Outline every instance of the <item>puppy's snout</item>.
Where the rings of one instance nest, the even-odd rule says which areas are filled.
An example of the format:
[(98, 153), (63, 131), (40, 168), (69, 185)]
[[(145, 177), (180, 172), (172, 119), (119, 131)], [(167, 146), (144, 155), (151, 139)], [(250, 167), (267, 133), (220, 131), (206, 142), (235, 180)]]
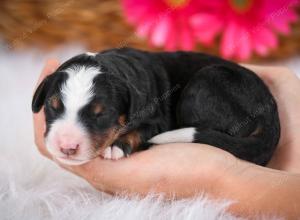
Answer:
[(76, 148), (60, 148), (60, 151), (64, 154), (68, 156), (76, 154), (77, 151), (79, 147), (79, 145), (77, 145)]
[(75, 155), (79, 148), (80, 148), (80, 144), (79, 141), (73, 140), (72, 140), (69, 138), (62, 138), (59, 142), (59, 147), (61, 152), (64, 154), (68, 156), (73, 155)]

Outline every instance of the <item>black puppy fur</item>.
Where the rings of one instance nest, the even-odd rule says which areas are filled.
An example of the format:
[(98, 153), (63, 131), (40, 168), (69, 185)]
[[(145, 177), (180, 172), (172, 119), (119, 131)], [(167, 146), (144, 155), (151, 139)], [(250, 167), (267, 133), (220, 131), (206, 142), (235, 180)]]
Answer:
[[(32, 108), (34, 112), (38, 112), (45, 103), (45, 108), (47, 127), (46, 135), (50, 128), (51, 123), (59, 117), (63, 111), (63, 105), (58, 109), (53, 110), (47, 100), (60, 89), (60, 85), (68, 78), (63, 70), (72, 65), (99, 67), (104, 74), (97, 75), (94, 81), (94, 87), (95, 97), (90, 104), (83, 108), (80, 113), (81, 120), (91, 133), (101, 136), (110, 128), (118, 124), (118, 118), (123, 114), (126, 119), (125, 125), (120, 126), (122, 133), (115, 143), (124, 150), (125, 154), (130, 154), (133, 148), (128, 141), (124, 141), (124, 136), (135, 131), (138, 135), (138, 147), (133, 151), (145, 149), (150, 146), (148, 140), (154, 136), (164, 132), (182, 128), (195, 127), (196, 131), (193, 135), (192, 142), (207, 144), (223, 149), (242, 159), (261, 165), (266, 165), (276, 148), (280, 135), (280, 127), (276, 103), (270, 92), (261, 79), (251, 71), (234, 63), (207, 54), (188, 52), (169, 52), (154, 53), (128, 48), (101, 51), (95, 56), (79, 55), (64, 63), (55, 73), (50, 76), (39, 86), (33, 99)], [(104, 106), (105, 110), (99, 118), (89, 113), (89, 106), (95, 101), (99, 102)]]

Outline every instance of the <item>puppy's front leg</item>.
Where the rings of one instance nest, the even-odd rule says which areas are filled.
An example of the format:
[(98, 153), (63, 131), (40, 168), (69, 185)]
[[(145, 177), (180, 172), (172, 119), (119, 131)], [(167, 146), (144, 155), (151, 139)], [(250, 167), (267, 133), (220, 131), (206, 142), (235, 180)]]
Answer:
[(115, 141), (112, 146), (108, 146), (104, 151), (102, 154), (103, 158), (108, 159), (117, 160), (125, 156), (126, 157), (130, 154), (132, 150), (131, 146), (126, 143), (124, 143), (120, 141)]
[(106, 159), (111, 159), (116, 160), (121, 158), (125, 156), (125, 157), (129, 156), (132, 152), (136, 151), (139, 146), (141, 143), (141, 136), (140, 132), (136, 131), (132, 131), (128, 133), (123, 135), (116, 140), (112, 145), (112, 146), (107, 147), (102, 154), (102, 156)]

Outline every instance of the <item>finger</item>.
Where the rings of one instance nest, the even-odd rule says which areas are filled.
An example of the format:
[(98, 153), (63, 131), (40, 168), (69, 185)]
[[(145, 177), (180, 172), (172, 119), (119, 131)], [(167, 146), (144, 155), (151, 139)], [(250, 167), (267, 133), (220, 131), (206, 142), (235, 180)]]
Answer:
[(94, 173), (95, 174), (99, 177), (97, 178), (102, 177), (102, 179), (107, 178), (108, 175), (112, 178), (116, 177), (120, 178), (121, 176), (126, 175), (127, 171), (131, 169), (131, 159), (129, 158), (125, 158), (115, 161), (111, 160), (107, 160), (100, 157), (97, 157), (92, 160), (84, 164), (80, 165), (69, 165), (63, 164), (57, 161), (60, 166), (84, 178), (85, 179), (91, 179), (95, 180), (95, 179)]
[(291, 77), (295, 77), (296, 79), (295, 75), (289, 68), (281, 66), (263, 66), (248, 64), (240, 64), (243, 66), (251, 70), (255, 73), (269, 86), (275, 86), (287, 80)]
[(39, 85), (45, 77), (51, 74), (58, 68), (60, 64), (58, 60), (54, 59), (50, 59), (48, 60), (47, 60), (45, 65), (37, 82), (36, 88)]
[(41, 74), (42, 76), (49, 75), (55, 71), (56, 71), (56, 70), (59, 66), (60, 64), (58, 60), (56, 59), (51, 59), (47, 60), (45, 65), (43, 69)]
[[(98, 190), (105, 192), (109, 194), (115, 194), (119, 191), (121, 191), (120, 183), (125, 185), (124, 180), (124, 176), (120, 175), (116, 171), (115, 167), (119, 167), (120, 168), (122, 164), (118, 165), (118, 166), (114, 166), (114, 164), (120, 162), (118, 161), (104, 160), (99, 157), (85, 164), (75, 166), (67, 165), (60, 163), (57, 159), (53, 158), (53, 161), (57, 163), (60, 167), (67, 170), (89, 182), (92, 186)], [(128, 178), (128, 176), (125, 177)], [(123, 177), (123, 182), (122, 180)]]
[(269, 74), (271, 73), (276, 74), (290, 72), (292, 71), (288, 68), (283, 66), (267, 66), (261, 65), (245, 64), (240, 64), (243, 66), (247, 68), (256, 72), (258, 73), (256, 74)]
[[(45, 123), (45, 118), (43, 109), (38, 113), (33, 114), (34, 129), (34, 133), (35, 143), (38, 148), (39, 152), (43, 155), (49, 158), (51, 158), (50, 154), (47, 150), (44, 143)], [(55, 59), (49, 59), (46, 63), (44, 68), (43, 69), (39, 78), (36, 86), (38, 86), (43, 79), (48, 75), (52, 73), (56, 70), (59, 65), (59, 62)]]
[(34, 130), (34, 135), (35, 143), (40, 153), (45, 156), (49, 158), (51, 158), (51, 156), (49, 152), (47, 150), (44, 142), (45, 124), (45, 118), (43, 108), (39, 113), (35, 114), (33, 114)]
[(85, 179), (90, 179), (90, 178), (92, 174), (90, 173), (95, 173), (97, 169), (97, 175), (100, 175), (99, 171), (105, 169), (106, 169), (107, 165), (106, 162), (110, 163), (108, 162), (110, 161), (103, 161), (99, 158), (98, 157), (84, 164), (78, 165), (70, 165), (64, 164), (57, 160), (54, 160), (59, 166)]
[[(147, 170), (148, 165), (147, 158), (149, 158), (149, 154), (148, 151), (141, 151), (133, 154), (129, 157), (116, 160), (108, 160), (98, 157), (92, 160), (87, 163), (77, 166), (73, 166), (57, 163), (63, 168), (83, 178), (96, 188), (103, 191), (112, 192), (128, 188), (130, 188), (135, 181), (142, 181), (148, 174), (144, 172), (145, 168)], [(129, 179), (127, 178), (136, 178), (139, 180)]]
[(45, 66), (44, 66), (38, 79), (33, 93), (37, 90), (36, 89), (41, 82), (45, 79), (45, 77), (53, 73), (59, 66), (60, 65), (58, 60), (54, 59), (49, 59), (48, 61), (47, 59)]
[(106, 160), (98, 157), (85, 164), (74, 166), (62, 164), (57, 161), (58, 165), (63, 168), (71, 172), (84, 179), (97, 189), (111, 194), (121, 190), (125, 185), (125, 188), (128, 187), (128, 181), (124, 181), (129, 176), (124, 168), (129, 166), (123, 164), (126, 159), (116, 161)]

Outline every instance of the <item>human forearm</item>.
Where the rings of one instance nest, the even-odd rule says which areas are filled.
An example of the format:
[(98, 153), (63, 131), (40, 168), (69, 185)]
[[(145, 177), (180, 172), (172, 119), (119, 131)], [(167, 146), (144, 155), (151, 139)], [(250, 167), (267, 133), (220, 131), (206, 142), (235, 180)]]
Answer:
[[(236, 215), (244, 217), (263, 216), (279, 216), (288, 219), (297, 219), (300, 215), (300, 174), (294, 174), (259, 166), (254, 164), (239, 160), (234, 160), (229, 156), (227, 160), (224, 154), (222, 159), (212, 159), (213, 163), (219, 163), (219, 169), (214, 169), (214, 172), (206, 171), (201, 170), (201, 162), (194, 162), (193, 169), (182, 168), (186, 171), (179, 173), (174, 171), (173, 175), (159, 179), (155, 189), (156, 192), (165, 194), (167, 198), (182, 198), (193, 197), (198, 194), (203, 192), (213, 199), (228, 199), (234, 202), (229, 208), (229, 211)], [(218, 166), (210, 164), (209, 167), (214, 167)]]
[[(160, 172), (159, 168), (165, 164), (153, 164), (142, 168), (136, 168), (135, 173), (128, 174), (131, 178), (111, 182), (118, 183), (112, 191), (116, 192), (124, 190), (130, 193), (137, 194), (144, 196), (151, 192), (160, 194), (164, 194), (166, 199), (183, 198), (193, 197), (198, 194), (205, 193), (212, 199), (228, 199), (234, 202), (229, 208), (229, 211), (236, 215), (244, 217), (253, 217), (254, 215), (281, 216), (287, 219), (295, 219), (300, 216), (300, 175), (275, 170), (259, 166), (246, 162), (238, 160), (234, 160), (229, 156), (228, 160), (224, 157), (207, 161), (211, 167), (215, 167), (219, 162), (219, 169), (214, 169), (214, 172), (206, 171), (201, 170), (203, 166), (200, 161), (196, 162), (197, 153), (201, 154), (201, 150), (195, 149), (195, 159), (193, 167), (188, 166), (189, 163), (185, 164), (184, 161), (180, 161), (181, 169), (174, 170), (165, 165), (164, 170), (169, 170), (168, 175), (164, 172)], [(145, 175), (145, 173), (153, 174), (154, 176), (150, 175)]]
[(292, 174), (282, 171), (275, 170), (250, 164), (246, 162), (240, 162), (244, 165), (239, 166), (240, 168), (234, 170), (228, 175), (224, 184), (223, 183), (222, 197), (230, 199), (236, 202), (229, 209), (234, 213), (243, 216), (264, 215), (268, 215), (285, 217), (287, 219), (295, 219), (300, 216), (300, 174)]

